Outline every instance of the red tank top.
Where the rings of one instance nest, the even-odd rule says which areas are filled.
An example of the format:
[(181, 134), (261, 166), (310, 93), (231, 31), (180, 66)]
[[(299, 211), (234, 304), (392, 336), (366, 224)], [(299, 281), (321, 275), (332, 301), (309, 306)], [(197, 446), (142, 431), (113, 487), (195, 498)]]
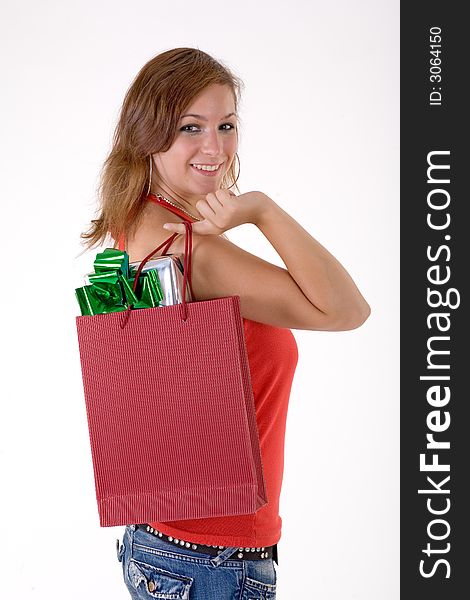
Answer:
[[(291, 387), (298, 359), (298, 350), (295, 338), (290, 329), (277, 327), (243, 318), (244, 330), (255, 403), (256, 415), (268, 502), (253, 514), (211, 518), (149, 523), (152, 527), (165, 534), (181, 540), (190, 541), (201, 544), (248, 547), (266, 547), (277, 543), (281, 536), (282, 519), (279, 514), (279, 502), (283, 476), (286, 421)], [(125, 249), (124, 238), (122, 235), (119, 239), (119, 249)], [(172, 207), (166, 206), (173, 212), (183, 218), (188, 219), (183, 213), (176, 213)], [(155, 196), (151, 193), (147, 198), (154, 201)], [(218, 450), (214, 447), (214, 460)]]

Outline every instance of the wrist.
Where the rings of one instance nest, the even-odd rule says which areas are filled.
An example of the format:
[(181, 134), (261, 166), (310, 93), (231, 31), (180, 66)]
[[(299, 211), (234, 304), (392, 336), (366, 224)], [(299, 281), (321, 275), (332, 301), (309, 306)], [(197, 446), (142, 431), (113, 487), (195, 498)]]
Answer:
[(280, 211), (280, 207), (268, 196), (261, 192), (257, 192), (256, 201), (256, 210), (255, 210), (252, 222), (255, 225), (259, 228), (261, 228), (267, 224), (270, 220), (274, 216)]

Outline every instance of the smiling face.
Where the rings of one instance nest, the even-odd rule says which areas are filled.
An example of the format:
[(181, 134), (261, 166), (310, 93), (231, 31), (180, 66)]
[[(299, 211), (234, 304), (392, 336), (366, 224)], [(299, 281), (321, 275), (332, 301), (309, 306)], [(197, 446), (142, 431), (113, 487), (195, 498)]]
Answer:
[(231, 165), (238, 147), (237, 121), (233, 93), (228, 85), (213, 84), (204, 89), (190, 104), (184, 112), (178, 126), (175, 138), (169, 151), (153, 154), (154, 162), (159, 175), (156, 179), (159, 188), (176, 198), (184, 199), (193, 205), (208, 193), (220, 189), (223, 177)]

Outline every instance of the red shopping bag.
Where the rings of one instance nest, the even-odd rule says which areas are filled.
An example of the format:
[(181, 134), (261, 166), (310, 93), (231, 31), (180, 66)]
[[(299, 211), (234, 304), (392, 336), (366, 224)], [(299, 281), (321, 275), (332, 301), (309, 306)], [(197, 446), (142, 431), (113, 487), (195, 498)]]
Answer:
[[(183, 303), (174, 305), (76, 317), (81, 365), (100, 525), (104, 527), (156, 521), (167, 521), (254, 513), (267, 502), (251, 381), (238, 295), (187, 304), (185, 296), (187, 283), (191, 286), (190, 272), (192, 245), (192, 223), (184, 222), (187, 228), (184, 264)], [(141, 263), (135, 277), (134, 290), (144, 265), (166, 242), (149, 254)]]

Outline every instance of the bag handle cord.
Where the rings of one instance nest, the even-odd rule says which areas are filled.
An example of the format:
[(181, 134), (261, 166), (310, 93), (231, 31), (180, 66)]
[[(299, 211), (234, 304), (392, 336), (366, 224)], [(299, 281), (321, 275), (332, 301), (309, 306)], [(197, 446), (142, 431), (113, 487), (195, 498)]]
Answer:
[[(191, 274), (192, 236), (192, 223), (184, 219), (183, 223), (186, 229), (183, 271), (184, 269), (183, 280), (183, 293), (182, 302), (180, 306), (182, 314), (182, 321), (186, 322), (188, 314), (186, 299), (186, 287), (188, 283), (194, 300), (191, 279)], [(147, 255), (141, 262), (136, 273), (133, 286), (134, 293), (137, 287), (138, 279), (144, 266), (155, 253), (163, 247), (162, 255), (164, 255), (175, 238), (179, 233), (175, 233)], [(120, 324), (121, 330), (125, 327), (128, 321), (132, 306), (132, 302), (121, 315)]]

